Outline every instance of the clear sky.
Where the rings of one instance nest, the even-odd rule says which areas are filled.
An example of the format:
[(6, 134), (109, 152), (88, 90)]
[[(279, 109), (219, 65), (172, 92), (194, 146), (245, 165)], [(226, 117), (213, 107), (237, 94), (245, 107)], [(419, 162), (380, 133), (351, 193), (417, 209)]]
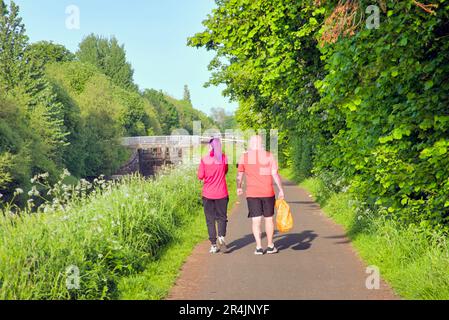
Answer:
[[(207, 66), (214, 54), (205, 50), (187, 47), (187, 38), (204, 29), (201, 23), (207, 16), (215, 5), (214, 0), (130, 0), (126, 1), (106, 0), (14, 0), (20, 8), (30, 41), (49, 40), (64, 45), (74, 53), (80, 42), (86, 35), (93, 33), (108, 37), (114, 35), (120, 43), (124, 43), (129, 62), (133, 65), (135, 82), (142, 88), (152, 88), (161, 90), (180, 100), (183, 96), (183, 88), (186, 83), (190, 87), (192, 101), (195, 107), (209, 114), (212, 107), (221, 107), (233, 112), (238, 104), (231, 103), (221, 95), (222, 88), (213, 87), (205, 88), (203, 86), (210, 76)], [(79, 8), (79, 29), (67, 28), (66, 21), (70, 15), (65, 12), (71, 4)]]

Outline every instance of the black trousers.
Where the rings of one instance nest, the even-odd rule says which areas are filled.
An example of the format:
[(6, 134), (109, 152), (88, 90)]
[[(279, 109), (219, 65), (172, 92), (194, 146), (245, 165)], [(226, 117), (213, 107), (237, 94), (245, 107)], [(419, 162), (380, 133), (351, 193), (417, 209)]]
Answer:
[(203, 197), (203, 203), (207, 226), (208, 227), (209, 239), (212, 245), (215, 245), (217, 242), (217, 225), (218, 227), (218, 237), (225, 237), (226, 235), (227, 225), (228, 221), (227, 216), (227, 210), (229, 201), (228, 197), (221, 199), (216, 200)]

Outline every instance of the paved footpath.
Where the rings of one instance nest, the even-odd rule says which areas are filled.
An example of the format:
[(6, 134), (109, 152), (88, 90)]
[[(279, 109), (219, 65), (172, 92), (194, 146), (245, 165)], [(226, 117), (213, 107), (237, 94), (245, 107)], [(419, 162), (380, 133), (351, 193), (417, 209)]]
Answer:
[(208, 253), (210, 245), (207, 241), (198, 245), (181, 270), (181, 274), (167, 299), (202, 300), (253, 300), (354, 299), (399, 299), (382, 280), (380, 290), (367, 290), (366, 285), (367, 276), (366, 266), (357, 255), (346, 236), (343, 228), (327, 218), (308, 193), (292, 183), (284, 181), (286, 198), (291, 207), (295, 222), (295, 228), (288, 234), (275, 234), (275, 244), (280, 249), (280, 254), (259, 256), (252, 255), (255, 249), (254, 239), (251, 233), (251, 222), (247, 217), (247, 208), (245, 199), (241, 198), (240, 203), (235, 206), (230, 216), (227, 239), (230, 253), (214, 255)]

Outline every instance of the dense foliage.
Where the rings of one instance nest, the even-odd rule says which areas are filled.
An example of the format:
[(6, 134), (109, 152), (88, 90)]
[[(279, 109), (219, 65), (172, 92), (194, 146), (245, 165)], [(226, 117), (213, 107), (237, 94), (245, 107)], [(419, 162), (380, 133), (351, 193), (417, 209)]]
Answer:
[(96, 66), (100, 71), (110, 77), (115, 84), (126, 89), (136, 89), (133, 79), (134, 70), (133, 70), (131, 65), (126, 59), (126, 54), (124, 46), (119, 44), (115, 37), (108, 39), (92, 34), (88, 36), (80, 43), (78, 52), (76, 54), (80, 61), (86, 63)]
[(37, 56), (35, 47), (29, 47), (24, 25), (21, 20), (18, 7), (12, 2), (8, 9), (1, 0), (0, 3), (0, 55), (0, 153), (3, 165), (1, 167), (3, 184), (7, 186), (10, 190), (20, 185), (26, 187), (29, 183), (29, 177), (39, 171), (45, 171), (54, 174), (63, 163), (63, 150), (67, 145), (67, 132), (63, 122), (65, 106), (58, 102), (50, 84), (45, 77), (44, 62), (40, 59), (33, 59)]
[(293, 165), (302, 178), (309, 176), (312, 169), (317, 174), (329, 173), (336, 185), (348, 186), (359, 199), (400, 221), (425, 225), (448, 225), (449, 213), (449, 113), (448, 109), (449, 91), (449, 54), (449, 1), (439, 0), (437, 4), (425, 5), (413, 0), (401, 1), (377, 1), (380, 17), (379, 28), (368, 27), (373, 20), (366, 1), (226, 0), (216, 1), (218, 6), (204, 22), (206, 30), (189, 39), (190, 45), (214, 50), (217, 54), (210, 65), (213, 75), (209, 84), (223, 84), (227, 86), (224, 93), (240, 103), (238, 118), (243, 126), (257, 128), (278, 128), (281, 132), (281, 145), (284, 164)]
[(211, 113), (211, 117), (217, 124), (221, 132), (226, 132), (226, 130), (232, 129), (236, 129), (238, 126), (235, 116), (233, 113), (227, 111), (223, 108), (212, 108)]
[(178, 128), (186, 131), (191, 134), (193, 133), (193, 122), (198, 120), (201, 124), (203, 130), (212, 128), (216, 126), (215, 122), (206, 114), (204, 112), (197, 110), (193, 107), (192, 103), (186, 100), (178, 100), (170, 96), (166, 95), (165, 99), (167, 103), (172, 105), (175, 107), (178, 114), (179, 120)]
[[(120, 138), (126, 136), (139, 136), (169, 134), (175, 129), (184, 128), (192, 133), (192, 121), (201, 120), (204, 128), (214, 127), (215, 123), (206, 115), (194, 109), (190, 101), (177, 100), (154, 90), (139, 91), (133, 80), (133, 70), (126, 58), (125, 48), (114, 38), (108, 39), (94, 35), (87, 36), (81, 43), (75, 55), (61, 45), (45, 41), (30, 44), (16, 4), (12, 1), (8, 7), (0, 0), (0, 204), (7, 202), (12, 198), (16, 187), (27, 191), (31, 188), (29, 179), (36, 174), (48, 172), (53, 183), (64, 167), (77, 178), (112, 174), (129, 159), (129, 152), (120, 145)], [(23, 204), (24, 196), (20, 194), (15, 199)]]

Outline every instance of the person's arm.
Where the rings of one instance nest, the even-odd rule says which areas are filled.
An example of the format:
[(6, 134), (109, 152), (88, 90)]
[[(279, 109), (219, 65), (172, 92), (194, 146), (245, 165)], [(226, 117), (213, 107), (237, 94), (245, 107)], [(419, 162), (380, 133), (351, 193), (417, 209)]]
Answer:
[(205, 166), (203, 161), (201, 160), (198, 170), (198, 171), (197, 175), (199, 180), (204, 180), (205, 178)]
[(243, 193), (242, 183), (243, 183), (244, 172), (240, 172), (239, 170), (237, 177), (237, 192), (238, 196), (239, 196), (243, 195), (244, 191)]
[(237, 195), (240, 196), (244, 194), (242, 186), (245, 169), (244, 162), (244, 156), (242, 156), (238, 163), (238, 172), (236, 182), (237, 180)]
[(279, 190), (279, 193), (278, 198), (281, 199), (285, 199), (285, 197), (283, 189), (282, 182), (280, 176), (278, 172), (277, 172), (271, 176), (273, 176), (273, 179)]
[(227, 175), (229, 171), (229, 166), (227, 157), (226, 156), (224, 157), (225, 161), (225, 174)]
[(278, 188), (279, 192), (278, 197), (280, 199), (285, 199), (285, 196), (283, 188), (282, 183), (280, 176), (278, 172), (278, 166), (276, 161), (273, 156), (271, 160), (271, 166), (272, 176), (275, 183)]

